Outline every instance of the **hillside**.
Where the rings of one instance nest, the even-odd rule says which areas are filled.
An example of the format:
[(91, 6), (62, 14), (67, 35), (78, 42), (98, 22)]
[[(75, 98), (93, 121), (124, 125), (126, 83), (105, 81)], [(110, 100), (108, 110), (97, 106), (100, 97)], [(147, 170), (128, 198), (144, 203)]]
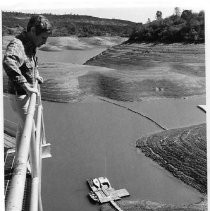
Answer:
[[(131, 33), (136, 24), (136, 23), (128, 21), (115, 19), (106, 19), (83, 15), (74, 15), (70, 14), (62, 15), (46, 14), (42, 14), (49, 19), (52, 24), (54, 29), (52, 36), (66, 36), (75, 35), (80, 37), (99, 36), (115, 36), (128, 37)], [(32, 14), (28, 13), (12, 12), (2, 12), (2, 31), (3, 35), (14, 35), (26, 28), (27, 23)]]

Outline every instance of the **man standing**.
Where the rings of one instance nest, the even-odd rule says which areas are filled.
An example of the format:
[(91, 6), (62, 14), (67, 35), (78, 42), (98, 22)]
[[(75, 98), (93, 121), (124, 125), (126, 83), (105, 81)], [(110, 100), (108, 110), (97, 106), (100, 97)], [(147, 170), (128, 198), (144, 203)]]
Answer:
[(10, 99), (13, 110), (17, 113), (18, 117), (18, 126), (16, 134), (16, 154), (18, 151), (20, 142), (26, 117), (29, 104), (30, 97), (32, 93), (38, 93), (37, 89), (33, 87), (36, 80), (41, 83), (43, 83), (43, 78), (39, 76), (37, 68), (36, 48), (46, 43), (47, 39), (52, 33), (52, 27), (50, 23), (44, 16), (40, 15), (35, 15), (30, 18), (27, 26), (27, 30), (22, 32), (21, 34), (17, 36), (8, 44), (3, 60), (3, 66), (5, 71), (9, 78), (8, 83), (9, 93), (11, 94)]

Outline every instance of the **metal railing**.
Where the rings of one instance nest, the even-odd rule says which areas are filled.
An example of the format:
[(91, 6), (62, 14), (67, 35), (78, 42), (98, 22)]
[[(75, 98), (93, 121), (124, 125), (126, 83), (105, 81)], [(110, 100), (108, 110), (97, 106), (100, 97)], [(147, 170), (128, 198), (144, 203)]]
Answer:
[(6, 202), (6, 211), (21, 211), (22, 209), (24, 195), (24, 191), (26, 178), (28, 161), (30, 160), (31, 172), (32, 180), (30, 196), (30, 211), (42, 211), (41, 188), (41, 181), (42, 165), (43, 151), (44, 145), (47, 145), (45, 135), (45, 130), (43, 118), (43, 109), (41, 101), (41, 95), (38, 83), (36, 80), (35, 87), (39, 89), (39, 94), (33, 93), (31, 95), (27, 114), (23, 131), (20, 143), (19, 149), (16, 153), (16, 157), (13, 174), (8, 195)]

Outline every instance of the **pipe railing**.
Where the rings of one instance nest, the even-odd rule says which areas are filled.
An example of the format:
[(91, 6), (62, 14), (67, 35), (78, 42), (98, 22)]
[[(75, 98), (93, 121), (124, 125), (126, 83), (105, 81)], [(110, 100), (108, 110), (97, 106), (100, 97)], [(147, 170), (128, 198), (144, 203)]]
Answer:
[[(30, 211), (42, 211), (41, 188), (41, 179), (42, 157), (42, 144), (46, 144), (46, 140), (45, 135), (43, 117), (43, 107), (42, 107), (40, 90), (39, 89), (38, 100), (37, 100), (37, 93), (32, 93), (30, 99), (28, 110), (21, 139), (19, 149), (16, 153), (16, 158), (13, 175), (6, 203), (6, 211), (21, 211), (23, 204), (24, 192), (27, 170), (27, 164), (30, 159), (32, 181), (30, 197)], [(37, 107), (36, 122), (34, 119), (36, 107), (36, 101), (38, 105)], [(35, 87), (38, 88), (38, 83), (36, 80)]]

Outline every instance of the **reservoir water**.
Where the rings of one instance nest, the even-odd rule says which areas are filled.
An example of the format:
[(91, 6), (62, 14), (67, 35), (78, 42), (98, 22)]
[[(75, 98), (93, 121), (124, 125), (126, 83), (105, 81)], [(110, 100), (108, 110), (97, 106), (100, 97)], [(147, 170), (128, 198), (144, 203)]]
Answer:
[[(144, 155), (135, 148), (135, 143), (138, 138), (161, 130), (151, 122), (123, 108), (101, 101), (94, 97), (90, 97), (82, 102), (70, 103), (63, 103), (43, 102), (47, 140), (52, 144), (52, 158), (43, 161), (42, 198), (45, 211), (55, 211), (59, 210), (66, 211), (70, 210), (75, 211), (84, 210), (88, 211), (99, 210), (98, 206), (91, 203), (87, 196), (89, 190), (85, 179), (95, 177), (104, 176), (108, 177), (113, 187), (117, 189), (126, 188), (129, 192), (131, 196), (124, 200), (149, 200), (159, 202), (174, 204), (186, 204), (198, 202), (202, 196), (199, 192), (173, 177), (173, 176)], [(67, 62), (81, 64), (87, 59), (92, 57), (104, 50), (104, 48), (99, 48), (88, 50), (71, 50), (59, 52), (50, 52), (40, 51), (38, 52), (41, 63), (48, 62)], [(195, 107), (187, 109), (188, 104), (184, 104), (184, 108), (183, 112), (170, 112), (170, 108), (174, 111), (173, 103), (169, 103), (170, 107), (167, 106), (167, 112), (176, 117), (176, 124), (172, 123), (170, 127), (181, 125), (190, 125), (192, 121), (197, 124), (205, 122), (205, 115)], [(169, 124), (170, 118), (165, 118), (162, 100), (156, 103), (140, 102), (137, 104), (124, 104), (130, 106), (134, 109), (142, 108), (147, 114), (151, 114), (156, 120), (161, 121), (165, 124)], [(9, 105), (8, 98), (4, 97), (4, 117), (12, 121), (16, 121), (14, 114)], [(190, 118), (186, 118), (188, 110), (190, 112)], [(181, 117), (185, 111), (185, 119)]]

